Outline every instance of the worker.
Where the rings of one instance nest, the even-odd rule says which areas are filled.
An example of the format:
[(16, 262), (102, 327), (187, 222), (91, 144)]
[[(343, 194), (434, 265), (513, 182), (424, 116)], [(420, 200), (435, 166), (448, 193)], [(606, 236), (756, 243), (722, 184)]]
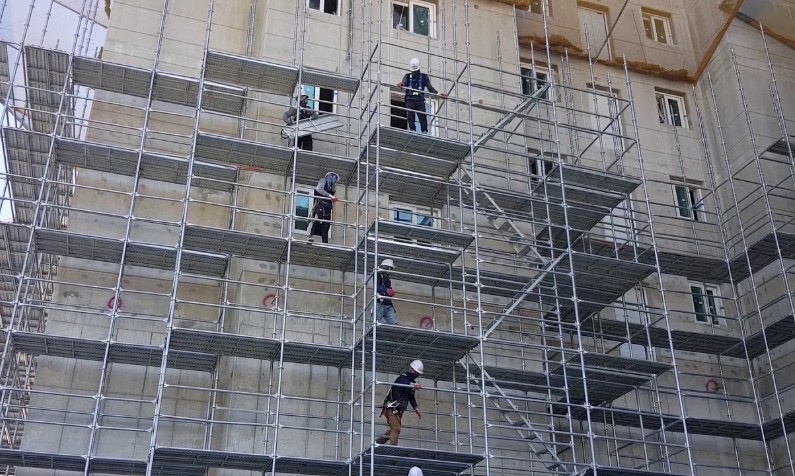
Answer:
[(392, 386), (383, 403), (381, 416), (385, 416), (390, 429), (383, 436), (376, 439), (376, 443), (383, 444), (397, 445), (402, 426), (402, 415), (410, 403), (418, 418), (421, 419), (422, 415), (415, 399), (415, 391), (420, 389), (422, 386), (414, 381), (418, 376), (423, 374), (423, 363), (419, 360), (415, 360), (410, 363), (409, 369), (403, 374), (397, 377)]
[(448, 97), (445, 93), (439, 94), (437, 90), (432, 86), (428, 75), (420, 71), (420, 62), (418, 58), (412, 58), (409, 65), (411, 72), (404, 75), (403, 79), (398, 85), (399, 88), (405, 89), (405, 102), (408, 130), (415, 131), (415, 121), (419, 118), (420, 128), (422, 133), (427, 134), (428, 128), (425, 99), (425, 88), (432, 94), (437, 94), (442, 97)]
[(408, 476), (423, 476), (423, 472), (422, 471), (419, 467), (415, 466), (411, 468), (408, 474)]
[(379, 267), (377, 271), (377, 282), (376, 291), (378, 296), (376, 306), (376, 319), (378, 323), (393, 324), (397, 324), (397, 319), (396, 312), (391, 298), (394, 297), (395, 293), (391, 286), (391, 280), (388, 273), (394, 269), (394, 264), (392, 259), (384, 259)]
[[(323, 243), (328, 243), (332, 215), (333, 205), (338, 200), (335, 196), (336, 190), (335, 186), (339, 179), (338, 173), (332, 172), (327, 172), (325, 176), (320, 179), (314, 190), (314, 201), (313, 212), (311, 218), (314, 218), (310, 232), (310, 236), (320, 236)], [(309, 242), (313, 242), (313, 238), (310, 238)]]
[[(317, 119), (318, 115), (318, 112), (312, 109), (308, 108), (308, 104), (309, 96), (305, 94), (300, 95), (299, 108), (291, 107), (283, 114), (283, 119), (286, 124), (291, 125), (295, 124), (297, 115), (298, 120), (311, 119)], [(298, 148), (309, 151), (313, 150), (313, 142), (312, 135), (310, 134), (297, 138)], [(290, 145), (292, 148), (293, 142), (291, 138)]]

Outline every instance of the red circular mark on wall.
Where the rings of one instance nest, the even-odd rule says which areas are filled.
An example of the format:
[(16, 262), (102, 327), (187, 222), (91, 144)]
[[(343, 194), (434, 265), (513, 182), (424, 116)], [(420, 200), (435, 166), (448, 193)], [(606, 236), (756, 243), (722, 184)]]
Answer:
[(711, 379), (706, 382), (705, 387), (706, 391), (710, 393), (715, 393), (719, 391), (720, 387), (719, 383), (715, 380)]
[(427, 329), (429, 329), (433, 327), (433, 318), (429, 316), (424, 316), (420, 318), (419, 323), (420, 328)]
[(275, 309), (277, 304), (277, 297), (276, 293), (270, 293), (266, 295), (265, 295), (262, 300), (262, 306), (266, 308), (273, 309)]
[(112, 310), (117, 309), (121, 309), (123, 304), (123, 300), (120, 296), (117, 303), (115, 297), (112, 297), (107, 301), (106, 306), (107, 308)]

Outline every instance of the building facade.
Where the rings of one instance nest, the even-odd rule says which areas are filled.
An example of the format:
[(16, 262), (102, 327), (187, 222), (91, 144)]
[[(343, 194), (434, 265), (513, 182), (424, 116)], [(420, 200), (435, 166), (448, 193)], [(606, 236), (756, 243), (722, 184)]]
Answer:
[[(428, 475), (793, 475), (795, 287), (795, 170), (791, 91), (795, 84), (791, 2), (648, 1), (402, 1), (165, 0), (6, 3), (0, 11), (18, 31), (0, 46), (0, 92), (4, 97), (3, 152), (5, 157), (2, 236), (3, 330), (0, 470), (5, 474), (237, 474), (399, 475), (418, 465)], [(416, 358), (425, 363), (417, 398), (423, 418), (406, 412), (398, 446), (374, 444), (386, 428), (381, 405), (393, 381)], [(407, 131), (407, 93), (399, 85), (415, 57), (439, 94), (425, 93), (428, 133)], [(328, 244), (310, 232), (317, 224), (315, 189), (329, 171), (338, 174)], [(397, 324), (377, 323), (379, 263), (390, 259)], [(73, 33), (53, 43), (53, 9), (77, 12)], [(303, 94), (316, 118), (285, 125), (284, 114)], [(301, 149), (293, 138), (309, 133), (314, 147)]]

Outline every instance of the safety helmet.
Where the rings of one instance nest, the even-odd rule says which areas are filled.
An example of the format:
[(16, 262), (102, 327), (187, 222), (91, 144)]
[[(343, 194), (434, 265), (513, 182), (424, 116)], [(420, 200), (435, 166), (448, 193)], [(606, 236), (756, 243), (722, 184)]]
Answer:
[(392, 270), (395, 268), (394, 263), (392, 259), (384, 259), (381, 263), (380, 268), (383, 269)]
[(411, 468), (408, 474), (408, 476), (423, 476), (423, 474), (422, 470), (418, 467), (415, 466)]
[(419, 374), (421, 375), (423, 374), (424, 366), (422, 361), (420, 360), (415, 360), (410, 363), (410, 368), (411, 368)]
[(420, 69), (420, 60), (417, 58), (412, 58), (409, 65), (411, 71), (416, 71)]

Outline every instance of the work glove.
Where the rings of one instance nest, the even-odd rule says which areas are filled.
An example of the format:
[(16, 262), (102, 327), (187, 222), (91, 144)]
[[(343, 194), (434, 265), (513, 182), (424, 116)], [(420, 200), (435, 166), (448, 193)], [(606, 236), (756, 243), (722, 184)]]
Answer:
[(311, 116), (312, 119), (317, 119), (319, 117), (319, 113), (317, 112), (313, 112)]
[(387, 290), (387, 294), (389, 297), (393, 297), (395, 295), (395, 291), (391, 288)]

